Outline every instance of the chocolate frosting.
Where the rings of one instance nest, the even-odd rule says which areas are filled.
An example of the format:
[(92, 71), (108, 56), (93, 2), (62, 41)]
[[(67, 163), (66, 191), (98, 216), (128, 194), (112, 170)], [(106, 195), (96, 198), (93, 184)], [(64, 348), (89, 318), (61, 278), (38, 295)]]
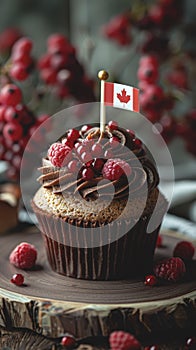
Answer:
[[(127, 198), (128, 194), (132, 195), (136, 197), (146, 192), (150, 192), (158, 185), (159, 177), (155, 166), (148, 155), (146, 150), (143, 146), (139, 148), (133, 146), (133, 138), (131, 137), (129, 132), (121, 128), (111, 131), (107, 126), (103, 135), (100, 134), (100, 130), (97, 126), (92, 128), (84, 134), (80, 131), (81, 137), (78, 141), (82, 142), (85, 140), (95, 139), (102, 144), (103, 150), (110, 150), (111, 146), (109, 140), (112, 137), (117, 137), (120, 142), (119, 143), (117, 148), (112, 148), (113, 155), (112, 158), (117, 158), (126, 161), (130, 166), (132, 170), (131, 174), (128, 179), (125, 174), (120, 177), (120, 179), (111, 181), (103, 181), (105, 180), (101, 172), (95, 174), (94, 178), (87, 180), (83, 179), (80, 171), (76, 174), (74, 174), (65, 166), (61, 168), (56, 167), (46, 158), (43, 159), (42, 167), (39, 168), (42, 174), (38, 179), (45, 188), (52, 188), (53, 193), (61, 193), (65, 191), (71, 192), (75, 194), (79, 191), (83, 198), (87, 200), (91, 200), (96, 199), (98, 196), (109, 197), (114, 190), (115, 199), (122, 199)], [(59, 140), (60, 142), (67, 137), (65, 133)], [(77, 154), (73, 149), (75, 158)]]

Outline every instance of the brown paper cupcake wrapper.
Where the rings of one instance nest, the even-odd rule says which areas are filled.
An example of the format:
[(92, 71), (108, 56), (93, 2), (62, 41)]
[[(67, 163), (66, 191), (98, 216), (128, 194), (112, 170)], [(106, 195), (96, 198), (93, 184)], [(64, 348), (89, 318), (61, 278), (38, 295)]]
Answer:
[[(130, 225), (130, 221), (118, 221), (108, 224), (103, 227), (97, 227), (95, 235), (94, 225), (86, 227), (86, 223), (82, 222), (73, 225), (73, 220), (66, 222), (62, 219), (49, 214), (33, 205), (33, 208), (37, 217), (45, 244), (48, 260), (53, 270), (61, 274), (71, 277), (83, 279), (100, 280), (111, 280), (137, 277), (151, 272), (155, 247), (160, 226), (150, 234), (146, 233), (148, 223), (151, 216), (142, 216), (135, 225)], [(103, 237), (107, 233), (107, 245)]]

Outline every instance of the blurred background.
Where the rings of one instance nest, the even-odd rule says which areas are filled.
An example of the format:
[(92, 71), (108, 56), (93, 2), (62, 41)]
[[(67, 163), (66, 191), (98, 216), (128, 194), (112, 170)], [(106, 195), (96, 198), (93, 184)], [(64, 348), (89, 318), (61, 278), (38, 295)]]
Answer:
[[(21, 157), (27, 140), (35, 129), (46, 118), (65, 107), (78, 103), (99, 101), (99, 84), (96, 73), (103, 68), (109, 72), (111, 81), (132, 85), (140, 88), (140, 101), (141, 111), (160, 131), (170, 150), (174, 164), (176, 181), (170, 213), (196, 222), (196, 141), (196, 90), (195, 86), (196, 70), (195, 61), (196, 49), (195, 32), (196, 4), (194, 0), (106, 0), (93, 1), (89, 0), (27, 0), (0, 0), (0, 24), (1, 90), (8, 83), (14, 83), (21, 89), (23, 96), (23, 115), (24, 109), (29, 123), (19, 120), (23, 128), (17, 127), (15, 138), (5, 142), (10, 115), (4, 118), (5, 109), (0, 107), (1, 148), (0, 152), (2, 180), (18, 182)], [(28, 37), (34, 46), (23, 54), (20, 47), (14, 49), (14, 44), (20, 37)], [(66, 37), (65, 41), (53, 37), (56, 32)]]

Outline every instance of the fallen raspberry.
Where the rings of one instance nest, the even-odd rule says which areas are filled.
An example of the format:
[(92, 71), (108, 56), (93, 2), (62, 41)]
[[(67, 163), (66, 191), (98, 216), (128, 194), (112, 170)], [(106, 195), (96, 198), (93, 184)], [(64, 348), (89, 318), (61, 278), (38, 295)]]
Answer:
[(109, 341), (111, 350), (140, 350), (141, 348), (141, 346), (139, 342), (134, 336), (129, 333), (122, 331), (115, 331), (110, 334)]
[(191, 242), (187, 241), (182, 241), (178, 243), (174, 249), (173, 254), (174, 257), (179, 257), (184, 260), (191, 260), (193, 258), (195, 250), (195, 248)]
[(103, 177), (109, 180), (114, 181), (112, 180), (117, 180), (124, 174), (126, 174), (128, 177), (131, 173), (131, 168), (128, 163), (123, 160), (116, 158), (118, 159), (109, 159), (104, 165), (103, 170), (102, 168)]
[(51, 145), (48, 151), (48, 157), (52, 164), (57, 167), (61, 167), (67, 165), (71, 159), (72, 157), (71, 152), (71, 148), (58, 142), (56, 142)]
[(186, 271), (185, 265), (181, 258), (175, 257), (171, 257), (173, 258), (166, 259), (161, 261), (156, 264), (154, 268), (154, 272), (156, 276), (157, 277), (170, 281), (175, 282), (179, 281), (184, 275)]
[(35, 247), (29, 243), (23, 242), (16, 246), (15, 248), (11, 253), (9, 257), (9, 262), (19, 268), (24, 269), (28, 269), (32, 268), (35, 264), (37, 256), (37, 252)]

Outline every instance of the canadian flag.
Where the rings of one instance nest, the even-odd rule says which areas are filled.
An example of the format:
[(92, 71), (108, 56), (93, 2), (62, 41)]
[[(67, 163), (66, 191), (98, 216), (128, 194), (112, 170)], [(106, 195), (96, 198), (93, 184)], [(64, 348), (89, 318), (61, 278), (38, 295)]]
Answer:
[(121, 84), (106, 82), (104, 82), (104, 104), (119, 108), (130, 110), (137, 112), (139, 112), (139, 91), (138, 89), (134, 87)]

